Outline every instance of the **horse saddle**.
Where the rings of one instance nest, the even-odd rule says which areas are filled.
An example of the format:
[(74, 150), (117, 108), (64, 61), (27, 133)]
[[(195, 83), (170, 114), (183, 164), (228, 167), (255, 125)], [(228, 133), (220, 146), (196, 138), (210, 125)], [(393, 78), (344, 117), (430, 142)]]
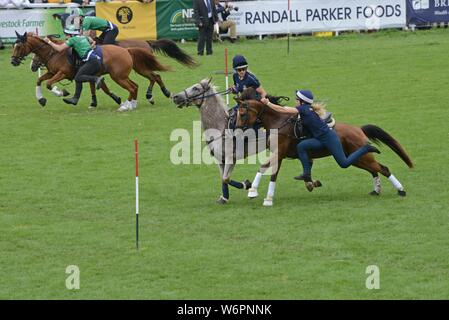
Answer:
[(81, 65), (82, 64), (82, 60), (81, 59), (75, 51), (70, 46), (66, 52), (67, 59), (69, 63), (70, 64), (77, 70)]
[[(299, 116), (296, 118), (291, 118), (294, 123), (294, 134), (297, 139), (302, 140), (309, 138), (313, 137), (312, 136), (309, 130), (303, 126), (302, 120)], [(334, 117), (333, 119), (332, 114), (333, 113), (325, 111), (327, 112), (321, 117), (320, 117), (323, 122), (327, 124), (330, 129), (333, 129), (336, 123)]]

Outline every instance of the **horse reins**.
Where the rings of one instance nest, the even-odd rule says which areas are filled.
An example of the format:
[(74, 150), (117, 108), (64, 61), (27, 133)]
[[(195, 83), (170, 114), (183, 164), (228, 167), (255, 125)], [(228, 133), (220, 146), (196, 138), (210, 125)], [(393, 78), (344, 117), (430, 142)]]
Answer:
[[(26, 56), (32, 53), (35, 54), (37, 54), (37, 50), (38, 50), (45, 46), (46, 45), (50, 45), (45, 42), (42, 43), (42, 44), (33, 49), (31, 49), (29, 53), (25, 55), (19, 57), (15, 56), (12, 56), (12, 57), (17, 59), (22, 63)], [(41, 61), (41, 64), (46, 65), (52, 58), (56, 52), (55, 50), (52, 50), (49, 56), (45, 61)], [(24, 42), (21, 43), (25, 44)], [(52, 49), (51, 46), (50, 48)]]
[[(248, 126), (248, 118), (247, 114), (250, 110), (256, 113), (256, 121), (254, 122), (261, 121), (263, 120), (261, 118), (265, 111), (268, 106), (264, 104), (262, 110), (258, 111), (258, 110), (252, 107), (251, 107), (246, 103), (245, 102), (243, 107), (247, 110), (247, 113), (244, 115), (245, 119), (245, 123), (243, 127), (241, 128), (244, 130), (249, 127)], [(284, 135), (291, 138), (298, 138), (295, 136), (293, 136), (289, 134), (280, 133), (279, 131), (285, 127), (290, 124), (293, 124), (292, 120), (295, 118), (291, 116), (284, 120), (280, 127), (274, 129), (278, 131), (278, 134)]]
[(201, 108), (202, 104), (203, 104), (205, 99), (214, 96), (219, 95), (223, 95), (228, 93), (232, 90), (231, 89), (227, 89), (222, 91), (217, 92), (206, 95), (206, 93), (210, 88), (209, 86), (210, 82), (206, 85), (208, 85), (208, 87), (205, 87), (202, 83), (201, 85), (204, 91), (200, 93), (189, 97), (188, 93), (187, 92), (187, 88), (184, 92), (186, 99), (184, 100), (186, 100), (184, 105), (189, 106), (194, 100), (198, 100), (196, 99), (201, 96), (201, 102), (198, 104), (194, 104), (199, 108)]

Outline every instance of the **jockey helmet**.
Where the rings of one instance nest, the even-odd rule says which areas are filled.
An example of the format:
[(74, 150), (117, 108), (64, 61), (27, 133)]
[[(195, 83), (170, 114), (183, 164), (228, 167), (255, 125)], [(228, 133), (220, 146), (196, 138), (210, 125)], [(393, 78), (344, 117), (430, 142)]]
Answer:
[(64, 29), (64, 33), (66, 34), (75, 35), (79, 35), (80, 33), (79, 29), (77, 29), (74, 25), (70, 25), (68, 26)]
[(85, 15), (82, 9), (80, 8), (75, 8), (73, 9), (71, 14), (74, 15), (83, 16)]
[(235, 55), (233, 59), (233, 69), (242, 68), (248, 67), (248, 64), (245, 57), (241, 55)]
[(309, 90), (297, 90), (296, 93), (296, 97), (301, 100), (307, 103), (312, 104), (313, 102), (313, 95), (311, 91)]

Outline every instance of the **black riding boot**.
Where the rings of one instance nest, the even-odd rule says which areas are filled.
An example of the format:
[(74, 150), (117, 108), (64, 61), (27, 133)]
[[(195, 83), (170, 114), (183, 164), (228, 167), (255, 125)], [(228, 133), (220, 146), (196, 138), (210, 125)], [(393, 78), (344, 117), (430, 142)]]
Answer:
[(78, 82), (77, 80), (76, 84), (76, 88), (74, 96), (71, 98), (64, 98), (63, 101), (68, 104), (77, 105), (79, 99), (81, 95), (82, 89), (82, 82)]

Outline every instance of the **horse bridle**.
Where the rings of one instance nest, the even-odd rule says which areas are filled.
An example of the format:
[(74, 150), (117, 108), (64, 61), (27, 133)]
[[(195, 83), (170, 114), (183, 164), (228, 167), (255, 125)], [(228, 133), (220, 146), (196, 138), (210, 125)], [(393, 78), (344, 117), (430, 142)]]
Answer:
[(202, 86), (203, 91), (199, 93), (189, 97), (188, 92), (187, 94), (187, 89), (184, 90), (185, 98), (184, 106), (189, 106), (194, 100), (198, 100), (198, 99), (201, 95), (201, 102), (198, 104), (194, 104), (199, 108), (201, 108), (206, 98), (218, 95), (230, 93), (230, 89), (225, 90), (206, 95), (206, 93), (210, 90), (210, 86), (211, 80), (209, 80), (205, 87), (200, 81), (201, 88)]
[[(46, 45), (50, 45), (45, 42), (42, 43), (42, 44), (33, 49), (31, 49), (28, 53), (21, 56), (14, 56), (10, 57), (16, 59), (20, 62), (18, 63), (22, 63), (25, 58), (31, 53), (36, 54), (37, 50), (38, 50), (45, 46)], [(41, 64), (46, 65), (54, 55), (55, 52), (53, 50), (51, 53), (45, 61), (41, 61)], [(27, 43), (17, 40), (18, 42), (24, 45)]]
[[(267, 107), (267, 105), (263, 104), (263, 108), (259, 111), (256, 109), (252, 107), (246, 102), (242, 102), (240, 103), (238, 108), (243, 108), (246, 110), (245, 114), (241, 115), (240, 116), (243, 121), (244, 121), (244, 125), (236, 128), (246, 129), (249, 127), (248, 123), (249, 119), (248, 115), (249, 111), (252, 111), (256, 113), (256, 118), (255, 122), (263, 120), (261, 118), (264, 113)], [(237, 113), (239, 116), (239, 112), (237, 109)]]

